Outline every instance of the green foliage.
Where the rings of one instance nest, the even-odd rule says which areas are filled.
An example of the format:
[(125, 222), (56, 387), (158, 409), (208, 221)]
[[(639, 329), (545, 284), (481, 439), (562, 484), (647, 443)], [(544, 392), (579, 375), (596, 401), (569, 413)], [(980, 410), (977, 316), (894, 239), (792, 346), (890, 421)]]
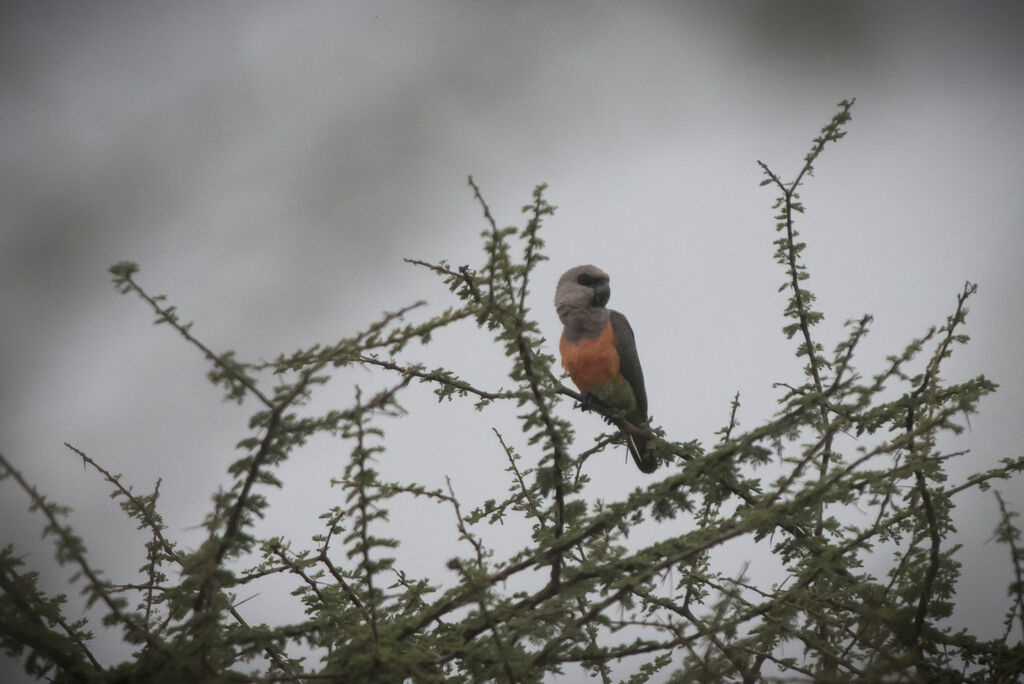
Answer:
[[(80, 450), (67, 446), (110, 484), (122, 510), (149, 536), (136, 582), (115, 585), (92, 566), (82, 541), (64, 521), (68, 510), (47, 500), (1, 455), (0, 476), (13, 479), (44, 517), (60, 563), (71, 566), (84, 594), (137, 650), (128, 662), (102, 665), (90, 651), (85, 621), (69, 622), (62, 612), (64, 596), (46, 596), (10, 546), (0, 553), (0, 643), (7, 653), (23, 657), (27, 673), (60, 681), (538, 681), (552, 674), (581, 672), (609, 683), (620, 662), (631, 665), (626, 682), (757, 681), (780, 671), (810, 681), (1015, 681), (1024, 667), (1024, 555), (1013, 513), (1000, 496), (997, 540), (1008, 545), (1013, 576), (1003, 636), (988, 641), (948, 627), (960, 571), (952, 516), (957, 495), (1021, 472), (1024, 458), (953, 481), (942, 435), (955, 433), (996, 385), (982, 375), (956, 384), (942, 380), (942, 364), (967, 338), (963, 331), (973, 284), (963, 286), (946, 321), (908, 343), (872, 375), (857, 371), (854, 357), (872, 322), (869, 315), (848, 322), (846, 335), (826, 352), (794, 215), (804, 212), (797, 193), (825, 146), (843, 138), (853, 102), (849, 101), (822, 131), (793, 181), (785, 182), (762, 162), (766, 184), (778, 189), (776, 259), (785, 272), (784, 336), (794, 340), (806, 374), (784, 387), (776, 416), (758, 427), (740, 430), (738, 393), (714, 444), (671, 442), (660, 427), (639, 427), (608, 414), (616, 429), (582, 451), (557, 405), (580, 396), (560, 383), (558, 366), (529, 308), (531, 276), (545, 258), (540, 228), (553, 211), (540, 185), (534, 192), (523, 227), (499, 228), (473, 179), (469, 184), (484, 214), (483, 261), (477, 268), (411, 261), (441, 277), (457, 303), (425, 321), (405, 323), (424, 303), (391, 312), (349, 337), (254, 364), (204, 346), (162, 296), (151, 296), (138, 284), (138, 266), (125, 262), (110, 268), (118, 291), (135, 294), (211, 363), (210, 379), (231, 401), (257, 404), (227, 486), (215, 491), (202, 545), (187, 552), (170, 539), (158, 510), (159, 481), (151, 494), (139, 495)], [(466, 512), (454, 491), (383, 480), (375, 465), (388, 458), (384, 424), (405, 414), (398, 397), (414, 381), (432, 385), (439, 400), (514, 404), (526, 452), (495, 431), (498, 455), (506, 458), (509, 487)], [(349, 450), (335, 504), (325, 511), (308, 541), (260, 537), (259, 520), (267, 514), (269, 489), (283, 487), (277, 468), (317, 434), (339, 440)], [(395, 498), (428, 500), (455, 521), (450, 537), (468, 551), (435, 577), (415, 577), (396, 560), (400, 541), (381, 533)], [(410, 343), (428, 344), (434, 331), (470, 320), (505, 351), (508, 387), (484, 391), (447, 368), (430, 369), (407, 356)], [(652, 439), (663, 467), (649, 485), (609, 502), (587, 497), (587, 459), (639, 429)], [(275, 576), (289, 579), (306, 617), (295, 624), (249, 624), (237, 607), (237, 590)], [(312, 416), (301, 410), (338, 367), (375, 369), (389, 384), (369, 397), (356, 388), (351, 406)], [(737, 544), (770, 547), (786, 579), (725, 575), (713, 563), (713, 553)], [(504, 557), (485, 544), (487, 527), (524, 521), (519, 550)], [(881, 577), (864, 568), (880, 552), (894, 560)], [(628, 536), (641, 525), (658, 532), (654, 541), (638, 542)], [(313, 650), (313, 659), (295, 656), (299, 646)]]

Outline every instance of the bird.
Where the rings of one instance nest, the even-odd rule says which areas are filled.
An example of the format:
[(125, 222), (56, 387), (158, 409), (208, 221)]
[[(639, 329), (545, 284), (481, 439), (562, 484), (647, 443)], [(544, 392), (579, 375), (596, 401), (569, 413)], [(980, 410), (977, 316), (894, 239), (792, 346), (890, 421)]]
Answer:
[[(648, 421), (646, 391), (633, 331), (625, 316), (617, 311), (606, 308), (611, 293), (609, 275), (594, 265), (581, 265), (570, 269), (561, 276), (556, 287), (555, 306), (558, 316), (564, 327), (559, 346), (562, 365), (583, 396), (584, 409), (595, 403), (617, 412), (634, 426), (644, 429)], [(639, 469), (645, 473), (652, 473), (658, 468), (658, 458), (649, 450), (649, 439), (641, 434), (629, 433), (625, 435), (628, 450)]]

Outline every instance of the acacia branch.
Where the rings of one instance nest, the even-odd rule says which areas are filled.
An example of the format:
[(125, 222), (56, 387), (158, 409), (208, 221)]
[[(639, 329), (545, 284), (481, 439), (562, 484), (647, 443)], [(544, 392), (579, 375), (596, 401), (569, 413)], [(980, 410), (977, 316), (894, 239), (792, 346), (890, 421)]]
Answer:
[[(1005, 536), (1005, 540), (1011, 550), (1011, 561), (1014, 567), (1015, 583), (1011, 586), (1011, 590), (1016, 600), (1016, 612), (1021, 624), (1022, 635), (1024, 635), (1024, 569), (1022, 569), (1021, 562), (1024, 557), (1024, 551), (1018, 547), (1016, 541), (1019, 536), (1019, 531), (1012, 524), (1011, 514), (1008, 510), (1000, 492), (994, 491), (999, 506), (1002, 525)], [(1007, 623), (1012, 625), (1012, 619)]]
[[(941, 539), (939, 525), (923, 469), (918, 469), (914, 471), (917, 488), (921, 499), (930, 540), (929, 561), (914, 618), (914, 629), (911, 635), (911, 645), (918, 649), (921, 656), (919, 642), (921, 637), (941, 559), (940, 549)], [(917, 404), (924, 392), (930, 389), (934, 397), (940, 364), (947, 357), (954, 338), (955, 329), (964, 321), (966, 313), (964, 306), (966, 301), (976, 290), (976, 286), (967, 282), (957, 298), (957, 305), (953, 314), (949, 317), (945, 334), (928, 365), (920, 384), (911, 394), (907, 409), (906, 428), (908, 435), (908, 450), (913, 456), (915, 449), (914, 435), (915, 409)]]
[(78, 538), (73, 536), (67, 527), (61, 524), (54, 505), (47, 502), (44, 498), (4, 456), (0, 453), (0, 467), (16, 481), (20, 488), (29, 495), (35, 508), (41, 511), (48, 521), (48, 531), (57, 535), (60, 540), (59, 549), (75, 562), (82, 574), (87, 580), (91, 596), (100, 599), (105, 605), (116, 622), (126, 626), (135, 637), (173, 661), (178, 661), (178, 656), (164, 642), (153, 635), (148, 628), (139, 625), (133, 616), (124, 612), (119, 604), (109, 592), (107, 583), (103, 582), (87, 560)]
[[(130, 502), (130, 506), (135, 515), (143, 521), (148, 529), (152, 531), (154, 538), (159, 544), (164, 553), (171, 561), (180, 562), (180, 555), (163, 534), (164, 525), (159, 517), (151, 507), (129, 489), (123, 485), (119, 477), (113, 475), (85, 453), (85, 452), (65, 441), (63, 445), (80, 457), (84, 463), (90, 466), (102, 474), (105, 480), (116, 487), (119, 493), (125, 497)], [(159, 490), (159, 481), (156, 489)]]
[(488, 400), (509, 399), (515, 397), (515, 393), (509, 391), (499, 392), (491, 392), (479, 389), (464, 381), (451, 377), (447, 377), (444, 373), (437, 371), (425, 371), (421, 365), (402, 365), (395, 362), (376, 358), (372, 356), (362, 355), (353, 356), (353, 361), (364, 364), (376, 366), (397, 372), (404, 377), (411, 377), (451, 387), (460, 392), (470, 393)]
[(522, 473), (519, 469), (516, 461), (516, 457), (511, 447), (507, 445), (503, 437), (497, 429), (492, 427), (492, 429), (499, 441), (509, 461), (509, 467), (513, 473), (520, 490), (520, 494), (514, 501), (519, 498), (525, 498), (527, 502), (529, 511), (531, 516), (536, 519), (541, 529), (545, 528), (547, 524), (547, 520), (538, 503), (533, 496), (529, 487), (527, 486)]
[(131, 276), (138, 270), (133, 264), (119, 264), (109, 269), (115, 274), (117, 283), (128, 290), (133, 291), (151, 306), (158, 315), (158, 322), (165, 322), (170, 325), (191, 344), (198, 349), (228, 377), (242, 386), (268, 408), (273, 408), (273, 402), (256, 385), (252, 379), (239, 372), (235, 365), (227, 363), (222, 356), (217, 354), (190, 333), (191, 324), (181, 324), (173, 307), (162, 307), (157, 298), (149, 295)]

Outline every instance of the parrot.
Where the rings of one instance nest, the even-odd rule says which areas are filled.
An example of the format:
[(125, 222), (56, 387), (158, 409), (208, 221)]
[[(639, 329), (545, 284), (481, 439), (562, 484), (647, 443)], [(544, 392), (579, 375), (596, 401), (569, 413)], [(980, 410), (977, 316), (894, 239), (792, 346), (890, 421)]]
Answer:
[[(593, 401), (618, 412), (633, 425), (642, 428), (648, 423), (646, 391), (633, 331), (625, 316), (617, 311), (606, 308), (611, 293), (608, 274), (593, 265), (581, 265), (566, 271), (558, 281), (555, 297), (557, 315), (564, 326), (559, 346), (562, 365), (584, 397), (584, 409)], [(648, 439), (640, 435), (626, 434), (627, 447), (638, 468), (645, 473), (653, 473), (658, 467), (658, 459), (648, 448)]]

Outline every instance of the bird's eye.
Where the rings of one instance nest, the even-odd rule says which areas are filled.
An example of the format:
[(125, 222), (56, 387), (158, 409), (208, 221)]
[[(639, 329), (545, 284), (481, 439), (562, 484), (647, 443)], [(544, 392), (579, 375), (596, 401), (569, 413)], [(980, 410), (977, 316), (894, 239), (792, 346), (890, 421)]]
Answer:
[(578, 276), (577, 280), (578, 284), (588, 287), (593, 286), (593, 277), (585, 273)]

